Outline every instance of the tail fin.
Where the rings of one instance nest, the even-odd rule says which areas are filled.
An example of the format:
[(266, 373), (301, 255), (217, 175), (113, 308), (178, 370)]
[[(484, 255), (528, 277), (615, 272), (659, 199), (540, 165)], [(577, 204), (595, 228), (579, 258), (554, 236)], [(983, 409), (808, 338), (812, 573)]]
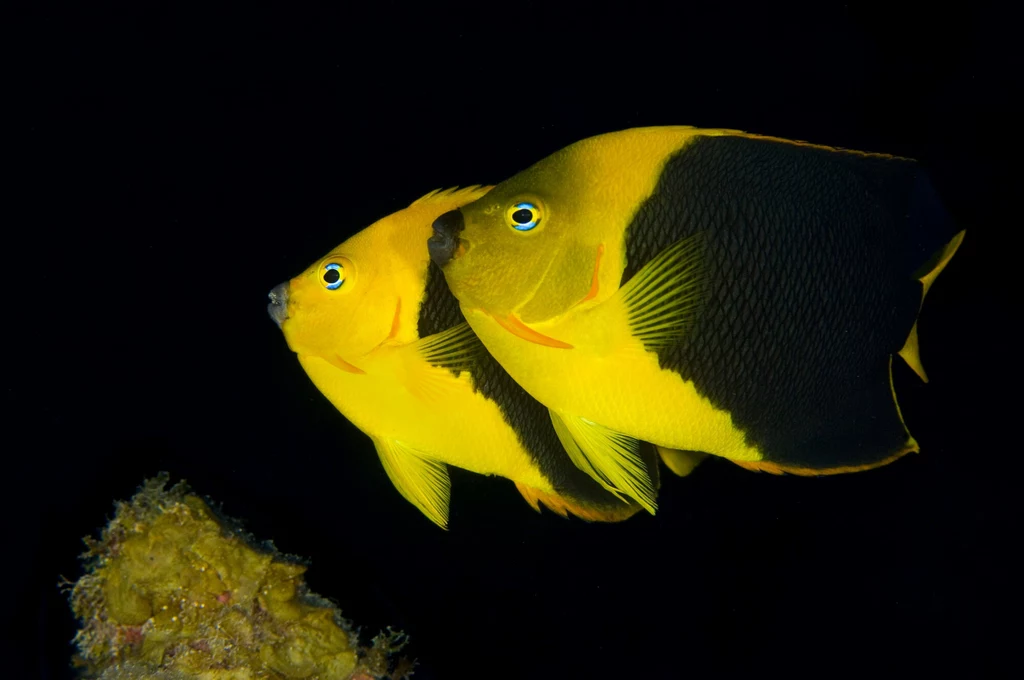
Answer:
[[(907, 241), (908, 269), (922, 285), (919, 311), (932, 284), (957, 251), (965, 235), (965, 230), (957, 230), (951, 215), (944, 207), (926, 173), (922, 169), (916, 176), (908, 205), (908, 237)], [(925, 382), (929, 381), (920, 358), (917, 320), (915, 320), (904, 345), (898, 353), (910, 367)]]

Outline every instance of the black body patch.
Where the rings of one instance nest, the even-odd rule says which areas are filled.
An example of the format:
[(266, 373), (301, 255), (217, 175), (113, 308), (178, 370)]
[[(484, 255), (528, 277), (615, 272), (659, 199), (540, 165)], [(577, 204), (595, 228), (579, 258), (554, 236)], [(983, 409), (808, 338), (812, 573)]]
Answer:
[(689, 381), (717, 407), (730, 413), (735, 423), (769, 460), (787, 466), (820, 469), (867, 465), (889, 458), (909, 443), (895, 405), (889, 379), (889, 359), (901, 349), (916, 318), (923, 288), (913, 273), (954, 234), (920, 168), (913, 161), (876, 157), (736, 136), (699, 138), (669, 159), (653, 195), (640, 208), (625, 233), (627, 262), (623, 284), (669, 244), (700, 231), (706, 232), (705, 297), (693, 327), (676, 345), (658, 350), (660, 364)]
[[(530, 396), (501, 366), (485, 349), (480, 353), (472, 371), (475, 390), (498, 405), (507, 424), (512, 428), (521, 444), (559, 494), (594, 507), (611, 509), (625, 507), (625, 503), (607, 491), (590, 476), (575, 466), (564, 449), (553, 427), (547, 408)], [(438, 333), (465, 321), (457, 300), (448, 288), (441, 269), (431, 261), (428, 270), (424, 297), (419, 310), (418, 331), (421, 338)], [(659, 485), (659, 461), (656, 450), (650, 444), (642, 443), (640, 453), (656, 489)], [(628, 506), (637, 507), (634, 501), (630, 500)]]

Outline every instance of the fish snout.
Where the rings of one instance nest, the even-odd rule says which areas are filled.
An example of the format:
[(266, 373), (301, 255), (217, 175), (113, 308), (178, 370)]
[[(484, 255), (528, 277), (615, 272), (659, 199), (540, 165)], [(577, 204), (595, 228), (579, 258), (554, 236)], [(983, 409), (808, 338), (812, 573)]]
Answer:
[(285, 282), (273, 288), (269, 294), (270, 303), (267, 307), (269, 315), (279, 328), (288, 317), (287, 308), (289, 283)]
[(433, 234), (428, 240), (428, 250), (432, 261), (440, 267), (444, 267), (455, 255), (459, 244), (459, 236), (465, 226), (463, 215), (460, 210), (454, 209), (441, 215), (432, 224)]

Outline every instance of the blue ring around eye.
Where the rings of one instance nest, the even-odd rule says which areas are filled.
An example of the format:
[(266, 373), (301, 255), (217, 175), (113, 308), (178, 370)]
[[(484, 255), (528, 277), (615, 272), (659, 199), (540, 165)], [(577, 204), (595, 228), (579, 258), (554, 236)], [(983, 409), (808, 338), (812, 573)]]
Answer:
[(513, 222), (512, 227), (519, 231), (528, 231), (533, 229), (536, 227), (540, 220), (537, 209), (533, 204), (526, 202), (522, 202), (513, 206), (513, 212), (521, 210), (529, 210), (534, 219), (528, 222), (520, 224)]
[(325, 270), (331, 270), (338, 271), (339, 277), (337, 281), (330, 283), (325, 281), (326, 288), (330, 290), (334, 290), (340, 287), (344, 282), (344, 275), (343, 268), (340, 264), (334, 263), (330, 263), (324, 266)]

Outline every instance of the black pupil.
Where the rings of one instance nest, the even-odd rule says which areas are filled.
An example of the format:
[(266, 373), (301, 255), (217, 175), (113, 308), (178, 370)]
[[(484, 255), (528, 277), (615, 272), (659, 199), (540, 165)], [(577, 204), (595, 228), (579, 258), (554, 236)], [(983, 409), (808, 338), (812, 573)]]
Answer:
[(341, 279), (341, 275), (338, 270), (333, 268), (326, 271), (323, 276), (324, 280), (329, 284), (333, 284), (337, 282)]
[(530, 222), (533, 218), (532, 210), (523, 208), (525, 209), (520, 209), (514, 212), (512, 216), (513, 221), (518, 224), (525, 224)]

